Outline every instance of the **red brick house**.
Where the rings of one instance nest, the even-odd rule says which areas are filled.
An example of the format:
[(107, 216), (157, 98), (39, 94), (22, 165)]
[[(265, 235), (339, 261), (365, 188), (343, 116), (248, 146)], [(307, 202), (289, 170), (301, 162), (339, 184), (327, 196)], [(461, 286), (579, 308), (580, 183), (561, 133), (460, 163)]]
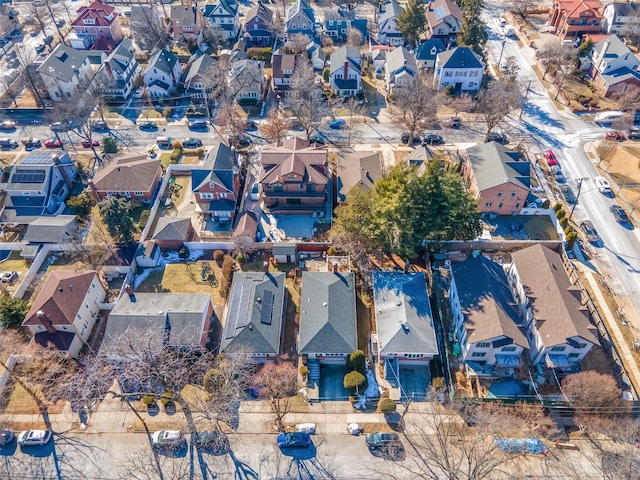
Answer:
[(197, 203), (196, 211), (221, 219), (234, 219), (240, 187), (240, 175), (236, 160), (236, 154), (225, 144), (219, 143), (207, 153), (202, 166), (191, 171), (192, 191), (195, 196)]
[(574, 40), (586, 34), (603, 32), (602, 23), (603, 18), (600, 8), (600, 2), (595, 0), (554, 0), (554, 5), (549, 14), (547, 23), (556, 28), (556, 35), (562, 39)]
[(148, 202), (152, 201), (163, 172), (160, 158), (152, 159), (144, 155), (135, 155), (133, 156), (119, 156), (108, 160), (104, 165), (89, 182), (89, 186), (96, 200), (100, 201), (110, 197), (119, 196), (143, 202)]
[(202, 12), (195, 3), (192, 5), (175, 5), (171, 7), (171, 15), (170, 20), (171, 30), (173, 37), (176, 41), (182, 41), (197, 40), (202, 31), (203, 25), (203, 16)]
[(324, 212), (326, 199), (327, 181), (328, 172), (327, 167), (328, 151), (326, 147), (318, 146), (296, 137), (292, 137), (285, 140), (282, 144), (265, 146), (262, 151), (262, 171), (259, 182), (262, 186), (262, 197), (265, 207), (272, 213), (285, 213), (298, 214), (318, 212)]
[(82, 6), (75, 12), (79, 15), (71, 24), (72, 29), (79, 38), (85, 37), (88, 41), (88, 43), (92, 45), (100, 40), (105, 41), (105, 40), (117, 43), (122, 40), (123, 36), (119, 19), (119, 15), (114, 6), (105, 5), (97, 0), (87, 6)]

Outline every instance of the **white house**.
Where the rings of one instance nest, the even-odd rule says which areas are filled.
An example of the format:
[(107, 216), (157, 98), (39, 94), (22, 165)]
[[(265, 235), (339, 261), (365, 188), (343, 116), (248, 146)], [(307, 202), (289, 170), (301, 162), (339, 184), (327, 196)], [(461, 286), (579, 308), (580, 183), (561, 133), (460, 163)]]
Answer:
[[(37, 70), (41, 77), (51, 99), (56, 102), (69, 99), (75, 97), (79, 92), (87, 89), (92, 81), (94, 73), (90, 60), (90, 53), (87, 51), (77, 50), (62, 43), (60, 43), (38, 68)], [(94, 52), (94, 54), (100, 55), (104, 61), (103, 54)]]
[(398, 15), (404, 11), (404, 8), (395, 0), (388, 0), (388, 1), (380, 5), (378, 15), (378, 41), (379, 43), (391, 46), (398, 46), (403, 44), (402, 36), (396, 24)]
[(349, 97), (357, 95), (361, 90), (361, 63), (359, 47), (343, 46), (331, 54), (330, 61), (331, 68), (330, 75), (330, 86), (337, 96)]
[(426, 17), (427, 19), (427, 35), (429, 38), (438, 37), (442, 38), (446, 41), (450, 38), (454, 37), (459, 33), (463, 23), (463, 15), (457, 4), (452, 0), (435, 0), (427, 5)]
[(240, 30), (240, 25), (238, 4), (233, 0), (219, 0), (215, 3), (206, 3), (202, 9), (205, 21), (209, 23), (209, 27), (212, 29), (214, 36), (218, 36), (224, 40), (235, 40)]
[(65, 351), (76, 358), (87, 341), (93, 329), (106, 294), (97, 271), (89, 270), (55, 270), (50, 273), (21, 325), (28, 327), (33, 334), (36, 342), (43, 346), (53, 345), (60, 350)]
[(624, 32), (628, 27), (637, 28), (640, 23), (640, 4), (629, 2), (614, 2), (605, 6), (603, 10), (603, 28), (605, 29), (606, 33), (615, 34)]
[(582, 305), (580, 289), (571, 283), (559, 254), (544, 246), (538, 244), (512, 253), (512, 263), (507, 269), (507, 274), (515, 300), (520, 309), (519, 313), (524, 322), (524, 326), (529, 345), (530, 360), (533, 365), (567, 371), (572, 371), (578, 368), (580, 362), (594, 345), (599, 345), (596, 326), (591, 325), (589, 311)]
[(513, 300), (506, 275), (501, 265), (483, 255), (452, 264), (452, 271), (449, 298), (453, 320), (455, 339), (460, 349), (460, 357), (465, 362), (468, 374), (476, 376), (487, 376), (496, 377), (510, 375), (523, 365), (522, 355), (528, 348), (528, 343), (523, 331), (520, 318), (513, 306)]
[(262, 62), (255, 60), (243, 59), (233, 63), (228, 73), (227, 80), (232, 94), (237, 101), (241, 103), (256, 103), (261, 100), (265, 82)]
[(131, 38), (125, 38), (107, 58), (103, 64), (100, 73), (102, 75), (101, 80), (105, 83), (102, 92), (105, 97), (111, 100), (116, 100), (123, 101), (127, 100), (134, 88), (134, 83), (139, 75), (140, 68), (138, 63), (135, 58), (135, 49)]
[(163, 97), (170, 96), (176, 89), (181, 79), (182, 71), (177, 55), (166, 49), (154, 51), (149, 61), (148, 65), (144, 72), (144, 78), (147, 88), (147, 92), (150, 97)]
[(640, 61), (618, 36), (614, 34), (594, 44), (591, 53), (591, 65), (590, 74), (594, 82), (602, 94), (606, 97), (619, 93), (624, 93), (632, 89), (640, 89)]
[(475, 92), (480, 88), (483, 76), (484, 66), (480, 57), (468, 47), (458, 47), (441, 52), (437, 55), (434, 73), (434, 84), (439, 91), (449, 86), (453, 87), (456, 92)]
[(410, 88), (418, 77), (418, 66), (414, 54), (403, 47), (398, 47), (386, 54), (385, 71), (385, 79), (388, 93), (392, 93), (399, 88)]

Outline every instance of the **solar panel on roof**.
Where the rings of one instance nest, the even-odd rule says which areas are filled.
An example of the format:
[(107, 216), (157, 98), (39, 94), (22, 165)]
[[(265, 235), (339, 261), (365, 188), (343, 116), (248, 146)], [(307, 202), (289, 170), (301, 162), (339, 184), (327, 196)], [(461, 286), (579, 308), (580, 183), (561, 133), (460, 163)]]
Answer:
[(53, 156), (50, 152), (43, 151), (37, 152), (32, 153), (19, 162), (23, 165), (27, 165), (41, 164), (48, 165), (53, 164), (53, 159), (52, 161)]
[(12, 183), (42, 183), (46, 176), (46, 172), (41, 170), (35, 170), (17, 169), (12, 178)]
[(251, 288), (247, 284), (247, 282), (242, 281), (238, 289), (234, 289), (229, 308), (229, 314), (227, 328), (226, 339), (235, 338), (237, 329), (245, 327), (248, 321), (249, 297), (251, 293)]
[(274, 297), (273, 293), (269, 291), (265, 291), (263, 294), (262, 308), (261, 313), (261, 324), (271, 325), (272, 321), (272, 310)]
[(443, 5), (438, 5), (434, 10), (434, 14), (437, 20), (440, 20), (446, 16), (447, 14), (446, 10)]

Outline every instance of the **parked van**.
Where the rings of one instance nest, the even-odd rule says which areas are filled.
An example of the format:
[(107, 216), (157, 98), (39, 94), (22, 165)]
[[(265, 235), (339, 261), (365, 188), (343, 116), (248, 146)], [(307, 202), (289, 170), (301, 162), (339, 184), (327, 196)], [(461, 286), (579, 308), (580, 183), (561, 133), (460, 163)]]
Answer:
[(606, 112), (601, 112), (595, 116), (595, 122), (603, 124), (609, 124), (625, 115), (625, 112), (619, 111), (608, 111)]
[(168, 149), (171, 145), (172, 140), (171, 137), (165, 136), (160, 136), (156, 138), (156, 143), (160, 149)]
[(18, 147), (18, 144), (16, 140), (9, 138), (0, 138), (0, 149), (14, 149)]

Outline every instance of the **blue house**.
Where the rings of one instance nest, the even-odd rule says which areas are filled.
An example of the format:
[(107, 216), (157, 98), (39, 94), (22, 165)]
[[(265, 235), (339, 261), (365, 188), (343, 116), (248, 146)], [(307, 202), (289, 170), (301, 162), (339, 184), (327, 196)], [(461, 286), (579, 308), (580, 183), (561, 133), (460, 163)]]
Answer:
[(341, 43), (346, 41), (349, 28), (357, 29), (362, 35), (363, 44), (368, 38), (368, 28), (366, 19), (356, 18), (356, 11), (340, 8), (336, 11), (330, 10), (325, 15), (324, 32), (336, 42)]
[(429, 70), (434, 68), (438, 53), (444, 52), (446, 49), (444, 44), (440, 39), (432, 37), (419, 45), (415, 52), (415, 55), (418, 66), (421, 70)]
[(313, 39), (315, 35), (315, 17), (313, 9), (307, 4), (306, 0), (297, 0), (289, 8), (287, 12), (287, 17), (285, 23), (285, 32), (290, 35), (298, 33), (306, 35), (311, 39)]

